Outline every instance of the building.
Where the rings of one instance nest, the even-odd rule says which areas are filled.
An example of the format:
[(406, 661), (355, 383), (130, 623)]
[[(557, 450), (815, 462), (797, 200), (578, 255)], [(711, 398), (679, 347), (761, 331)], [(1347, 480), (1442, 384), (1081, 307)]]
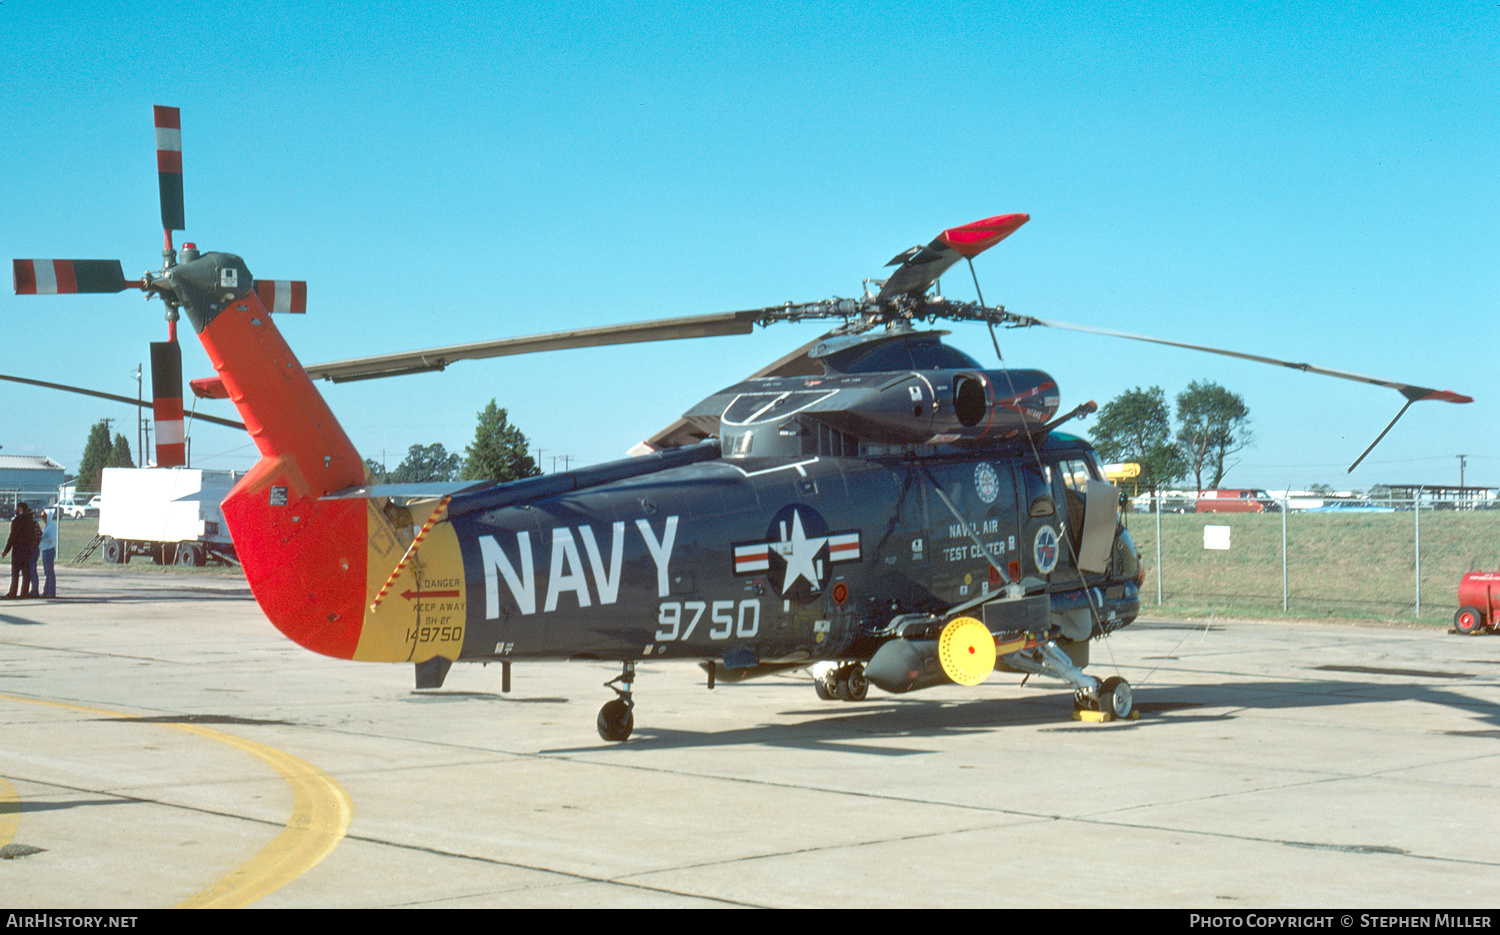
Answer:
[(24, 501), (36, 506), (46, 505), (55, 501), (59, 486), (64, 483), (66, 472), (62, 465), (45, 456), (0, 455), (0, 508), (8, 516), (18, 501)]

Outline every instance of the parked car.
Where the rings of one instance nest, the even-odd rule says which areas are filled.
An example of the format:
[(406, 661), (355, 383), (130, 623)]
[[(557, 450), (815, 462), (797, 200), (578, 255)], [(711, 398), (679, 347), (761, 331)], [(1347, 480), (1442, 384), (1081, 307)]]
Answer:
[(1392, 513), (1396, 511), (1394, 507), (1380, 506), (1368, 501), (1352, 500), (1338, 500), (1334, 501), (1327, 501), (1321, 506), (1309, 509), (1303, 512), (1312, 513)]

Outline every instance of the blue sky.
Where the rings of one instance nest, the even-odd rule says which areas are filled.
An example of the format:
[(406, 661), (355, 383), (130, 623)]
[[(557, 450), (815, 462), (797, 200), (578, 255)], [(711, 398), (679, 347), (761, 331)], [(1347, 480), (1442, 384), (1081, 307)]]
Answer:
[[(1473, 405), (1418, 404), (1353, 476), (1343, 472), (1402, 404), (1395, 392), (1181, 351), (1037, 330), (1001, 334), (1007, 364), (1052, 372), (1068, 405), (1156, 384), (1173, 396), (1194, 380), (1213, 379), (1247, 398), (1256, 438), (1225, 481), (1239, 487), (1458, 482), (1458, 453), (1470, 484), (1500, 484), (1500, 426), (1486, 348), (1496, 341), (1500, 212), (1500, 6), (1474, 3), (1123, 3), (793, 4), (322, 4), (50, 3), (8, 0), (0, 8), (0, 96), (8, 122), (0, 157), (0, 252), (9, 257), (120, 257), (129, 277), (160, 265), (151, 104), (182, 108), (187, 227), (177, 240), (241, 254), (257, 277), (309, 280), (309, 315), (281, 325), (304, 362), (553, 330), (855, 295), (890, 257), (952, 225), (1019, 210), (1034, 220), (976, 262), (985, 298), (1026, 314), (1239, 349), (1468, 393)], [(363, 454), (395, 464), (411, 444), (439, 442), (460, 454), (491, 397), (544, 453), (584, 464), (611, 459), (703, 397), (819, 333), (809, 324), (773, 327), (755, 335), (459, 363), (446, 372), (322, 388)], [(133, 369), (165, 331), (160, 309), (137, 296), (14, 297), (6, 293), (2, 372), (134, 395)], [(0, 444), (6, 454), (47, 454), (74, 469), (91, 422), (111, 415), (133, 440), (133, 410), (4, 383), (0, 388)], [(200, 467), (247, 467), (255, 450), (239, 432), (198, 426), (192, 448)], [(993, 366), (984, 329), (956, 325), (951, 341)], [(186, 377), (210, 374), (202, 349), (185, 340)], [(966, 272), (944, 280), (948, 296), (973, 298)]]

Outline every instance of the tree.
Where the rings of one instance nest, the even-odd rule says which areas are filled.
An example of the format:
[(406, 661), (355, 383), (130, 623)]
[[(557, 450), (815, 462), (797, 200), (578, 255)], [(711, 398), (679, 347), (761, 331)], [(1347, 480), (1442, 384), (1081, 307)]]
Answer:
[(108, 428), (108, 420), (101, 420), (92, 427), (88, 436), (80, 464), (76, 485), (76, 490), (97, 492), (101, 489), (102, 471), (108, 464), (112, 449)]
[[(1246, 447), (1253, 439), (1249, 426), (1248, 408), (1242, 398), (1215, 383), (1196, 381), (1177, 396), (1177, 414), (1180, 426), (1177, 437), (1179, 449), (1200, 490), (1218, 488), (1227, 470), (1226, 461), (1228, 456)], [(1212, 478), (1207, 485), (1202, 482), (1206, 472)]]
[(479, 413), (474, 442), (466, 448), (466, 457), (461, 476), (465, 479), (483, 479), (503, 482), (541, 474), (529, 452), (529, 444), (522, 431), (508, 423), (507, 410), (497, 407), (494, 399)]
[(1121, 394), (1102, 408), (1091, 433), (1094, 444), (1102, 459), (1108, 462), (1135, 462), (1142, 468), (1138, 483), (1145, 486), (1154, 497), (1158, 490), (1182, 476), (1186, 469), (1186, 463), (1178, 449), (1171, 442), (1171, 418), (1163, 390), (1157, 385), (1146, 391), (1138, 387)]
[(125, 437), (121, 434), (117, 433), (107, 459), (106, 467), (134, 468), (135, 464), (133, 460), (130, 447)]
[(457, 454), (449, 454), (441, 443), (429, 445), (411, 445), (406, 457), (388, 476), (387, 483), (417, 483), (433, 481), (448, 481), (456, 478), (462, 461)]

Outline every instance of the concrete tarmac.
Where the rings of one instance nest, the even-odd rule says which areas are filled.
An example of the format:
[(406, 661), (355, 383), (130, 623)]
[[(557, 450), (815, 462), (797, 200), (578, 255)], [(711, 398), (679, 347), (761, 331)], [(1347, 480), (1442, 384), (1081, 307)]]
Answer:
[(1449, 908), (1495, 907), (1500, 759), (1500, 637), (1461, 638), (1426, 628), (1145, 620), (1094, 646), (1094, 674), (1123, 674), (1135, 687), (1139, 721), (1091, 725), (1070, 720), (1070, 691), (1058, 683), (998, 674), (977, 689), (950, 687), (856, 703), (819, 702), (804, 675), (706, 689), (696, 665), (648, 663), (639, 666), (635, 736), (623, 745), (601, 742), (593, 724), (616, 667), (597, 663), (516, 664), (507, 695), (497, 666), (455, 666), (442, 690), (415, 692), (411, 667), (340, 662), (303, 651), (272, 629), (237, 578), (63, 570), (58, 601), (0, 601), (0, 857), (0, 904), (8, 908), (153, 908), (207, 903), (264, 907), (910, 907)]

